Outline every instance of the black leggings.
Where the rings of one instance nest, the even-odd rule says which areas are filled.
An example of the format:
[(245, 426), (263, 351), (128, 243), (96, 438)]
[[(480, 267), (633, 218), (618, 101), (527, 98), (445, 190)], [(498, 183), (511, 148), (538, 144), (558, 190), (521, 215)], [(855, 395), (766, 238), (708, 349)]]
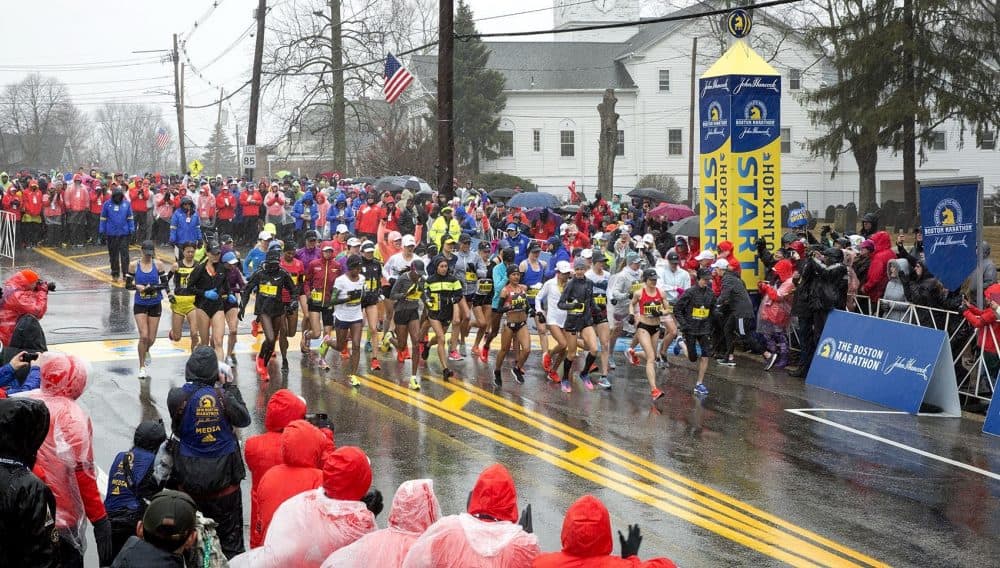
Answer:
[(274, 351), (275, 344), (279, 333), (284, 330), (285, 318), (283, 313), (275, 316), (260, 313), (259, 317), (262, 329), (265, 335), (265, 338), (261, 345), (259, 353), (259, 357), (263, 359), (266, 365)]

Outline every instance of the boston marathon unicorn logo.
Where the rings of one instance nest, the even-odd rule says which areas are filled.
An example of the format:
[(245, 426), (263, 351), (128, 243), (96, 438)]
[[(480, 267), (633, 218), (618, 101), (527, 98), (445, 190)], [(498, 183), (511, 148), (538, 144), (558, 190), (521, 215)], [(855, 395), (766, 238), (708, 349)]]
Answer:
[(970, 239), (973, 235), (973, 225), (963, 223), (963, 210), (961, 205), (955, 198), (945, 198), (938, 202), (935, 208), (933, 218), (934, 226), (927, 229), (926, 234), (931, 237), (930, 250), (932, 254), (940, 248), (951, 247), (969, 247)]
[(718, 101), (714, 101), (709, 104), (707, 120), (702, 120), (702, 130), (704, 133), (704, 139), (707, 140), (713, 137), (722, 137), (724, 140), (727, 135), (728, 120), (724, 115), (723, 107)]
[(758, 99), (752, 99), (745, 105), (742, 118), (735, 119), (735, 126), (739, 128), (735, 138), (742, 139), (748, 136), (759, 136), (771, 138), (777, 122), (772, 118), (768, 118), (768, 109), (764, 102)]

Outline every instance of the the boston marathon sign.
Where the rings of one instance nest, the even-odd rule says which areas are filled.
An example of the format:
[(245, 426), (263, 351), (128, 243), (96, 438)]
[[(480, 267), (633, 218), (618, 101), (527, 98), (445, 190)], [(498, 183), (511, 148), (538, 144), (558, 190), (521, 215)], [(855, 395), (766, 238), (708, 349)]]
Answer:
[(978, 250), (980, 225), (979, 214), (981, 195), (981, 179), (966, 180), (943, 180), (935, 182), (922, 182), (920, 189), (920, 205), (925, 259), (928, 269), (939, 278), (948, 290), (957, 290), (977, 267), (979, 256)]

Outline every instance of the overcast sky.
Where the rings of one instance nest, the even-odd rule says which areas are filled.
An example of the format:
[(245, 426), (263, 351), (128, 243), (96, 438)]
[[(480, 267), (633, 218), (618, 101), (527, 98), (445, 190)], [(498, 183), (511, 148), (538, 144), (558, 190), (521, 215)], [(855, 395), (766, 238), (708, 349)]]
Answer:
[[(226, 55), (212, 62), (252, 25), (257, 0), (217, 0), (218, 7), (195, 30), (192, 25), (212, 7), (212, 0), (175, 0), (171, 2), (144, 0), (7, 0), (3, 2), (3, 47), (0, 51), (0, 85), (16, 82), (32, 71), (55, 76), (67, 84), (76, 104), (90, 112), (105, 102), (137, 102), (160, 105), (167, 123), (176, 126), (173, 104), (173, 69), (164, 53), (133, 54), (139, 50), (171, 49), (172, 33), (188, 35), (187, 56), (215, 85), (235, 90), (250, 77), (254, 40), (248, 33)], [(468, 0), (475, 14), (480, 32), (545, 29), (553, 26), (552, 0)], [(187, 135), (196, 144), (206, 143), (217, 117), (215, 108), (185, 112)], [(186, 80), (186, 105), (207, 105), (218, 99), (218, 90), (190, 73)], [(244, 130), (249, 87), (229, 101)], [(544, 8), (534, 13), (495, 18), (501, 15)], [(267, 0), (273, 6), (290, 0)], [(232, 136), (233, 120), (227, 129)]]

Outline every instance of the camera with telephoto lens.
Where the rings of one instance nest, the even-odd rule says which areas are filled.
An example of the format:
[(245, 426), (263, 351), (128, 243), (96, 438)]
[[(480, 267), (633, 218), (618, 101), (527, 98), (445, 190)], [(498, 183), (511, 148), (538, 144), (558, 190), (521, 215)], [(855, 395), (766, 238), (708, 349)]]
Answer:
[(39, 357), (39, 353), (30, 353), (26, 352), (21, 355), (21, 362), (29, 362), (37, 360)]
[(334, 425), (329, 419), (328, 413), (311, 413), (305, 415), (305, 420), (318, 428), (334, 431)]

